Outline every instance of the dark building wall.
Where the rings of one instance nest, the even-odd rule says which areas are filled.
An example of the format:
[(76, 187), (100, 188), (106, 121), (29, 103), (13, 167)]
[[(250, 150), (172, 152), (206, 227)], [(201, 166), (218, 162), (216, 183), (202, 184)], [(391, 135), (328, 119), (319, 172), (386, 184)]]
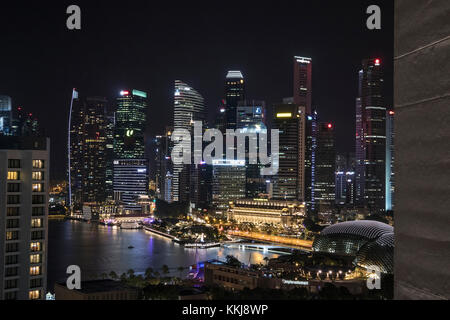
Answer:
[(450, 236), (449, 232), (450, 182), (449, 162), (450, 156), (450, 107), (450, 61), (449, 57), (450, 45), (450, 26), (449, 22), (450, 2), (446, 0), (427, 1), (423, 0), (397, 0), (395, 4), (395, 52), (394, 77), (395, 133), (396, 140), (395, 149), (396, 190), (395, 199), (395, 299), (427, 299), (450, 298)]

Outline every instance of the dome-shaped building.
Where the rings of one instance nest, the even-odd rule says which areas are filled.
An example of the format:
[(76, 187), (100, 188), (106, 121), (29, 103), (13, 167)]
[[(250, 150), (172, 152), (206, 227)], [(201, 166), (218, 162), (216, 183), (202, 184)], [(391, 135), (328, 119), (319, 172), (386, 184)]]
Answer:
[(382, 273), (388, 273), (392, 274), (394, 265), (394, 233), (389, 233), (381, 236), (373, 242), (368, 242), (364, 245), (361, 248), (358, 252), (355, 261), (357, 265), (363, 268), (369, 268), (374, 266), (378, 268)]
[[(379, 260), (388, 259), (385, 255), (389, 255), (390, 245), (389, 241), (391, 236), (386, 235), (393, 235), (393, 227), (381, 222), (369, 220), (359, 220), (355, 221), (350, 221), (339, 223), (326, 227), (315, 239), (313, 245), (313, 252), (328, 253), (341, 256), (352, 256), (356, 257), (362, 248), (365, 247), (364, 251), (361, 251), (359, 258), (362, 264), (365, 264), (372, 260), (376, 260), (381, 265), (385, 265)], [(392, 253), (393, 251), (393, 239), (392, 241)], [(382, 245), (387, 242), (389, 245)]]

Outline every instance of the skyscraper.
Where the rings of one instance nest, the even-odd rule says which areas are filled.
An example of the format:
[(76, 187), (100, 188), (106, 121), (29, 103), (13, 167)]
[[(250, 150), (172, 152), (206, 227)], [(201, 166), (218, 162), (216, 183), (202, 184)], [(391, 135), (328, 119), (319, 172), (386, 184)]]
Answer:
[(393, 110), (389, 110), (387, 113), (386, 128), (386, 210), (393, 210), (394, 206), (394, 192), (395, 190), (394, 175), (394, 116), (395, 114)]
[(11, 97), (3, 95), (0, 95), (0, 135), (11, 135), (12, 133), (12, 106)]
[(334, 128), (331, 123), (324, 123), (322, 122), (318, 124), (317, 133), (317, 146), (315, 154), (315, 177), (314, 190), (315, 201), (322, 207), (329, 207), (335, 203), (335, 168), (336, 154), (335, 145)]
[(113, 181), (114, 195), (114, 199), (124, 204), (125, 212), (141, 211), (142, 207), (137, 203), (139, 196), (148, 194), (148, 161), (145, 157), (145, 141), (144, 137), (146, 125), (147, 101), (147, 93), (136, 89), (130, 89), (121, 91), (117, 99), (117, 110), (115, 114), (114, 143), (114, 161), (113, 166), (114, 176)]
[(44, 299), (46, 291), (47, 279), (47, 232), (49, 169), (49, 155), (50, 139), (38, 137), (0, 137), (0, 210), (1, 214), (0, 219), (0, 299), (13, 300)]
[(215, 208), (223, 212), (229, 208), (229, 202), (246, 197), (246, 179), (245, 160), (213, 160), (212, 172), (212, 201)]
[(307, 115), (311, 115), (312, 111), (312, 59), (307, 57), (294, 56), (294, 77), (293, 86), (294, 84), (293, 93), (294, 103), (299, 106), (304, 107)]
[[(257, 134), (263, 130), (267, 130), (265, 119), (266, 110), (264, 101), (257, 101), (253, 100), (251, 101), (243, 100), (238, 103), (237, 110), (237, 129), (243, 134), (255, 134), (250, 137), (255, 140), (252, 143), (258, 146), (258, 138)], [(264, 178), (260, 173), (260, 169), (264, 166), (260, 164), (250, 164), (249, 161), (250, 155), (256, 159), (257, 159), (259, 151), (258, 147), (256, 149), (256, 154), (250, 154), (249, 146), (251, 142), (246, 142), (251, 138), (244, 140), (245, 145), (246, 175), (246, 198), (257, 198), (259, 194), (266, 193), (266, 182)]]
[(117, 110), (115, 114), (114, 147), (115, 159), (145, 159), (145, 148), (144, 137), (146, 125), (147, 101), (147, 93), (133, 89), (131, 90), (122, 90), (117, 100)]
[(358, 96), (356, 100), (356, 148), (355, 152), (356, 158), (356, 200), (359, 205), (366, 205), (371, 213), (377, 213), (385, 211), (386, 179), (386, 109), (383, 99), (383, 77), (381, 60), (377, 58), (372, 59), (365, 59), (362, 63), (362, 68), (359, 72), (359, 85)]
[(244, 78), (241, 71), (228, 71), (226, 76), (225, 87), (226, 117), (226, 124), (228, 129), (235, 129), (237, 124), (236, 114), (236, 109), (239, 102), (245, 99), (245, 87)]
[[(164, 199), (166, 194), (166, 189), (165, 191), (166, 184), (165, 180), (168, 172), (172, 172), (172, 162), (170, 157), (172, 148), (171, 135), (174, 129), (170, 127), (166, 127), (165, 133), (162, 135), (158, 135), (154, 138), (155, 152), (155, 172), (156, 192), (156, 196), (160, 199)], [(170, 193), (173, 191), (169, 190), (168, 192)]]
[[(175, 80), (174, 103), (174, 130), (181, 129), (188, 130), (192, 134), (194, 121), (202, 121), (205, 119), (204, 108), (204, 98), (193, 88), (179, 80)], [(173, 164), (173, 201), (184, 202), (188, 202), (190, 194), (189, 187), (190, 164)]]
[(292, 104), (281, 104), (274, 106), (274, 111), (273, 128), (279, 130), (279, 167), (278, 174), (274, 177), (273, 198), (283, 200), (294, 200), (305, 201), (305, 146), (306, 140), (305, 136), (306, 120), (305, 108)]
[(79, 208), (84, 202), (95, 202), (100, 203), (106, 200), (107, 194), (106, 176), (107, 162), (107, 139), (106, 104), (106, 99), (101, 97), (89, 97), (84, 100), (75, 99), (72, 111), (71, 126), (71, 144), (70, 148), (71, 164), (70, 172), (71, 176), (73, 200), (75, 205)]

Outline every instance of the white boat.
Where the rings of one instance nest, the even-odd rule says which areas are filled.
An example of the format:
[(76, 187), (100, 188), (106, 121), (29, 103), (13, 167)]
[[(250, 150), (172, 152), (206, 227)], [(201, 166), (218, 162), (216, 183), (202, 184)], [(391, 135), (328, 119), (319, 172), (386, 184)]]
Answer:
[(120, 226), (121, 229), (141, 229), (142, 227), (143, 226), (137, 223), (139, 222), (122, 222)]

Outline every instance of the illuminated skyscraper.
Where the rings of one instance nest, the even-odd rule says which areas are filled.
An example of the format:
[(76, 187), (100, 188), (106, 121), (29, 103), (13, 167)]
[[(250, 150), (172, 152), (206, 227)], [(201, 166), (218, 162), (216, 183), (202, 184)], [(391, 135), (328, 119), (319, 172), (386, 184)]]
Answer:
[(114, 143), (114, 161), (113, 166), (114, 176), (113, 181), (114, 195), (114, 199), (124, 204), (124, 209), (129, 212), (134, 211), (139, 211), (143, 208), (137, 203), (139, 196), (148, 194), (148, 161), (145, 157), (145, 140), (144, 138), (146, 125), (147, 101), (147, 93), (136, 89), (129, 89), (121, 91), (117, 101), (117, 110), (115, 114)]
[(293, 93), (294, 103), (299, 106), (304, 107), (307, 115), (311, 115), (312, 111), (312, 59), (307, 57), (294, 56), (294, 84)]
[(237, 114), (236, 110), (239, 102), (245, 100), (245, 87), (244, 78), (241, 71), (228, 71), (226, 77), (225, 86), (226, 116), (226, 125), (228, 129), (235, 129), (237, 124), (237, 120), (236, 118)]
[(387, 113), (386, 128), (386, 210), (393, 210), (394, 206), (394, 192), (395, 188), (394, 177), (394, 116), (395, 114), (393, 110), (389, 110)]
[(0, 136), (0, 211), (2, 215), (0, 219), (0, 300), (24, 300), (45, 299), (47, 280), (47, 235), (48, 225), (47, 221), (48, 211), (49, 163), (49, 152), (50, 142), (49, 138), (33, 137), (22, 137)]
[[(166, 184), (165, 180), (168, 172), (172, 172), (172, 162), (170, 157), (172, 148), (171, 135), (173, 131), (173, 128), (167, 127), (163, 135), (158, 135), (154, 138), (155, 162), (155, 180), (157, 189), (156, 192), (156, 196), (160, 199), (164, 199), (167, 192), (165, 191)], [(169, 193), (172, 193), (172, 190), (168, 190)], [(169, 177), (172, 179), (172, 176)]]
[[(179, 80), (175, 80), (174, 103), (174, 130), (181, 129), (188, 130), (191, 134), (191, 138), (193, 133), (193, 127), (194, 121), (202, 121), (205, 119), (204, 108), (204, 98), (193, 88)], [(189, 189), (190, 185), (189, 179), (190, 171), (190, 164), (173, 164), (173, 201), (180, 202), (185, 202), (189, 201), (190, 193)]]
[(12, 106), (11, 97), (3, 95), (0, 95), (0, 135), (11, 135), (12, 133)]
[(278, 174), (274, 177), (273, 198), (283, 200), (294, 200), (305, 201), (305, 152), (306, 138), (305, 134), (306, 130), (306, 116), (304, 107), (300, 107), (294, 104), (281, 104), (274, 106), (274, 111), (273, 128), (279, 130), (279, 167)]
[(315, 153), (315, 171), (314, 194), (316, 203), (329, 208), (335, 201), (335, 167), (336, 155), (335, 144), (334, 129), (332, 123), (319, 123), (317, 130), (317, 145)]
[(362, 63), (362, 68), (359, 72), (359, 89), (358, 96), (356, 100), (356, 148), (355, 152), (356, 158), (356, 202), (361, 205), (366, 205), (371, 213), (377, 213), (385, 211), (386, 203), (385, 201), (386, 189), (386, 109), (383, 99), (383, 77), (381, 60), (377, 58), (375, 59), (365, 59)]
[(105, 111), (107, 102), (105, 98), (97, 97), (89, 97), (84, 100), (75, 99), (72, 113), (71, 124), (71, 155), (71, 165), (72, 199), (78, 208), (85, 202), (102, 202), (106, 200), (106, 192), (107, 188), (106, 181), (107, 157), (107, 124)]
[(115, 159), (141, 159), (145, 158), (145, 150), (144, 137), (146, 124), (147, 102), (147, 93), (133, 89), (131, 90), (122, 90), (117, 100), (117, 110), (115, 114), (114, 147)]
[(223, 212), (229, 208), (229, 202), (246, 197), (246, 179), (245, 160), (213, 160), (212, 187), (212, 201), (215, 208)]
[(250, 137), (255, 140), (252, 142), (258, 147), (258, 134), (263, 130), (267, 130), (265, 123), (265, 116), (266, 110), (264, 101), (254, 101), (256, 100), (248, 101), (244, 100), (239, 102), (237, 108), (237, 129), (243, 134), (249, 134), (249, 139), (246, 138), (245, 142), (246, 162), (246, 198), (256, 198), (261, 194), (266, 192), (266, 180), (260, 173), (260, 169), (264, 166), (260, 164), (249, 164), (249, 157), (251, 156), (257, 159), (259, 150), (260, 149), (256, 148), (256, 154), (249, 154)]

